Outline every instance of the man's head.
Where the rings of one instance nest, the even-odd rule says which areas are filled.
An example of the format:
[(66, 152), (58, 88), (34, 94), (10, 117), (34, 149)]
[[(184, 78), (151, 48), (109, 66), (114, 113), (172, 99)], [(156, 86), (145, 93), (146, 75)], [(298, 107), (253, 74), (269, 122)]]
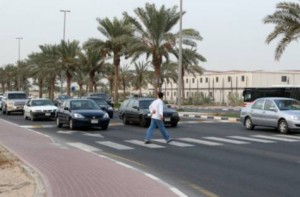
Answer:
[(158, 92), (157, 96), (158, 94), (158, 98), (162, 99), (164, 94), (162, 92)]

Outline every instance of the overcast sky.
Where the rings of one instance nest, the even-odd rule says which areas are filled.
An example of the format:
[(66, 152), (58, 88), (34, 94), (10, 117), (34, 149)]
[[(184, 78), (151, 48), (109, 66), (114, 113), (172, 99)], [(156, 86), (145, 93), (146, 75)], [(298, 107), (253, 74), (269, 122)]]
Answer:
[[(270, 71), (281, 70), (296, 70), (300, 69), (300, 44), (294, 43), (288, 46), (279, 62), (274, 60), (274, 53), (278, 40), (274, 41), (269, 45), (265, 44), (265, 40), (268, 34), (273, 31), (274, 25), (263, 25), (263, 19), (266, 15), (271, 14), (275, 11), (276, 4), (283, 1), (277, 0), (183, 0), (183, 8), (186, 13), (183, 19), (183, 28), (193, 28), (199, 31), (203, 39), (198, 45), (198, 51), (207, 59), (206, 63), (200, 65), (208, 70), (266, 70)], [(96, 18), (102, 18), (107, 17), (111, 19), (115, 16), (121, 18), (124, 11), (127, 11), (130, 15), (134, 15), (133, 10), (138, 7), (144, 7), (146, 2), (153, 3), (158, 7), (164, 4), (167, 8), (177, 5), (179, 10), (179, 0), (76, 0), (1, 0), (0, 13), (0, 67), (10, 63), (15, 63), (18, 59), (18, 41), (15, 37), (22, 37), (21, 44), (21, 59), (26, 58), (31, 52), (39, 52), (39, 45), (48, 44), (58, 44), (63, 36), (63, 13), (59, 10), (64, 9), (72, 11), (67, 14), (66, 27), (66, 40), (79, 40), (81, 44), (91, 37), (102, 38), (97, 29), (98, 24)], [(295, 0), (286, 0), (289, 2), (300, 2)], [(178, 26), (173, 31), (178, 31)]]

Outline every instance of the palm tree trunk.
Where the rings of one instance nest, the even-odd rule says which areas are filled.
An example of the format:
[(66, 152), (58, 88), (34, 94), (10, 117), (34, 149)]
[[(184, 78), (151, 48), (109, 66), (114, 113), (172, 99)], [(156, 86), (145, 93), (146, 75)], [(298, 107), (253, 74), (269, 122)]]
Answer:
[(71, 88), (70, 89), (71, 85), (71, 81), (72, 77), (70, 73), (68, 72), (66, 72), (67, 84), (67, 95), (70, 96), (70, 90)]
[(156, 98), (156, 96), (158, 92), (160, 77), (160, 68), (162, 61), (162, 57), (158, 55), (154, 54), (153, 53), (153, 58), (152, 62), (154, 69), (154, 85), (153, 83), (154, 89), (154, 95)]
[(38, 87), (39, 85), (39, 98), (42, 98), (42, 95), (43, 91), (42, 93), (43, 89), (43, 79), (41, 78), (38, 79), (38, 85), (39, 83)]
[(90, 71), (89, 74), (89, 86), (88, 90), (89, 92), (93, 92), (94, 80), (95, 72), (94, 71)]
[(120, 58), (117, 54), (114, 59), (114, 102), (117, 103), (118, 103), (118, 96), (119, 80), (119, 72)]

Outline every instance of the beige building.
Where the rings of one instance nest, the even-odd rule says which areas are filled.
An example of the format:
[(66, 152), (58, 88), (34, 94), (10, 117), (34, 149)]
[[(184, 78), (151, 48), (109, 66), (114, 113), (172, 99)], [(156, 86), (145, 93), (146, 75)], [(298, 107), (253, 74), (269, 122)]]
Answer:
[[(285, 86), (300, 85), (300, 70), (296, 70), (274, 71), (274, 72), (258, 70), (256, 71), (241, 71), (234, 70), (230, 71), (207, 71), (202, 75), (196, 75), (195, 78), (192, 74), (184, 76), (183, 84), (185, 88), (184, 94), (186, 99), (191, 98), (197, 96), (201, 94), (206, 97), (210, 97), (216, 104), (228, 104), (228, 95), (234, 93), (238, 94), (242, 99), (242, 92), (245, 87), (262, 87), (281, 86)], [(175, 103), (177, 98), (177, 83), (172, 82), (170, 83), (163, 83), (162, 90), (165, 94), (165, 99), (171, 102)], [(150, 84), (147, 89), (143, 90), (143, 94), (150, 94), (153, 92), (153, 88)]]

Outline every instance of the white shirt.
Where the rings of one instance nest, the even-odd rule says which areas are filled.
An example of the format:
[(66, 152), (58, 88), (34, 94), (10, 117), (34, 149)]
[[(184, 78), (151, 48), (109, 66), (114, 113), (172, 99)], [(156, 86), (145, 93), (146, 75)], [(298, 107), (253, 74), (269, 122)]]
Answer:
[(150, 104), (149, 108), (151, 115), (152, 113), (151, 118), (161, 120), (161, 119), (163, 116), (163, 101), (161, 99), (157, 99), (155, 100)]

